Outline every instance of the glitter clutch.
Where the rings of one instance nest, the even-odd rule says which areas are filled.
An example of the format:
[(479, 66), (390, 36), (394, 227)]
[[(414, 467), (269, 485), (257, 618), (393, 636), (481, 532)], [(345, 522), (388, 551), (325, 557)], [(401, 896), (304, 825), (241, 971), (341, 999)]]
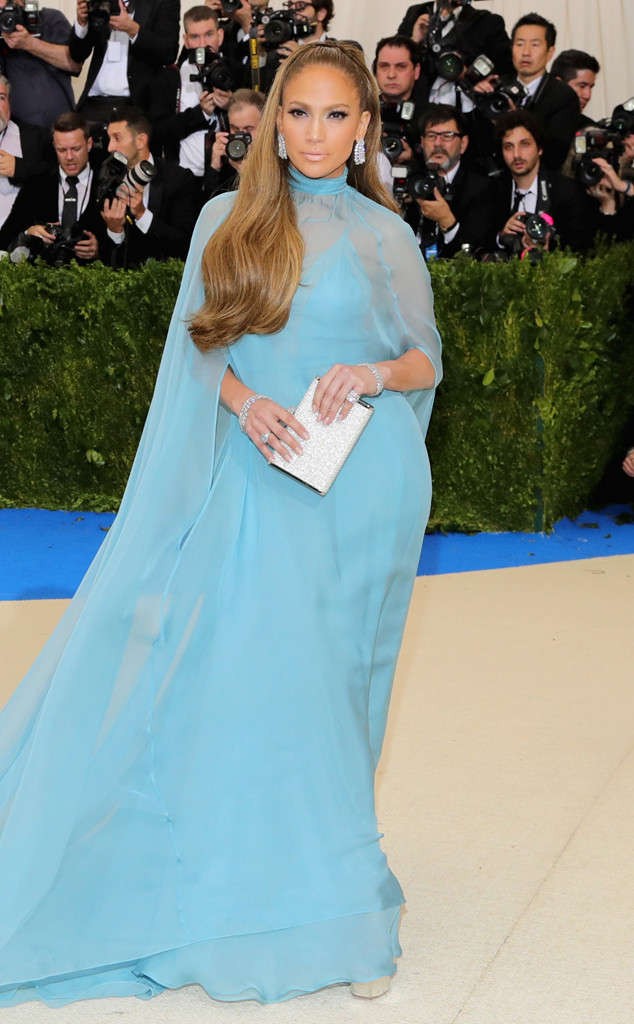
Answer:
[(374, 407), (362, 399), (354, 403), (345, 419), (336, 419), (328, 425), (318, 421), (312, 407), (313, 397), (319, 378), (315, 378), (294, 412), (294, 416), (307, 430), (310, 436), (307, 441), (298, 438), (303, 448), (302, 455), (295, 455), (291, 462), (286, 462), (276, 451), (270, 464), (290, 475), (322, 495), (327, 493), (374, 412)]

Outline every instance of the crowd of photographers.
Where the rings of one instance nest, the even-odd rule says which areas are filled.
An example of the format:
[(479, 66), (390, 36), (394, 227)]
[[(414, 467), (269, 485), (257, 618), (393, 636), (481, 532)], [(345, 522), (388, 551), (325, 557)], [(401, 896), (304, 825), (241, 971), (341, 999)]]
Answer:
[[(184, 257), (197, 212), (209, 196), (235, 187), (259, 124), (266, 93), (282, 60), (305, 42), (327, 38), (334, 0), (287, 0), (279, 10), (268, 7), (266, 0), (210, 0), (185, 12), (179, 49), (179, 0), (78, 0), (72, 27), (60, 12), (38, 5), (37, 0), (0, 0), (0, 247), (16, 259), (41, 257), (55, 264), (99, 259), (115, 267), (134, 267), (148, 258)], [(584, 114), (601, 67), (592, 55), (572, 49), (556, 55), (556, 27), (534, 12), (521, 17), (508, 34), (503, 18), (465, 0), (435, 0), (410, 6), (394, 34), (379, 41), (372, 64), (382, 98), (383, 146), (380, 170), (428, 260), (466, 253), (480, 259), (539, 258), (556, 245), (585, 253), (599, 236), (620, 240), (634, 238), (634, 99), (625, 101), (598, 124)], [(70, 79), (87, 64), (84, 89), (75, 103)]]

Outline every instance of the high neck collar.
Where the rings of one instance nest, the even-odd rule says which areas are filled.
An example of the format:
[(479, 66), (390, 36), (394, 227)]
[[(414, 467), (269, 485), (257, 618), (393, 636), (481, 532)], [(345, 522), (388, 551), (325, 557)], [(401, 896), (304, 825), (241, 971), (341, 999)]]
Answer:
[(288, 170), (289, 183), (292, 189), (302, 192), (314, 195), (331, 195), (343, 192), (347, 185), (347, 168), (339, 177), (329, 178), (311, 178), (306, 176), (289, 163)]

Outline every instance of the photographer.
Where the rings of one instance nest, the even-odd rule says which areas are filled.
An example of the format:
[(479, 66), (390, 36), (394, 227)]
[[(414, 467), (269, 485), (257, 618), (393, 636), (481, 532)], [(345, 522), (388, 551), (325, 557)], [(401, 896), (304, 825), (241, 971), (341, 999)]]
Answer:
[[(596, 217), (596, 231), (614, 241), (628, 241), (634, 239), (634, 174), (631, 167), (621, 173), (627, 174), (626, 178), (621, 177), (609, 161), (601, 157), (594, 157), (593, 162), (603, 172), (603, 176), (597, 184), (588, 188), (588, 194), (597, 202)], [(630, 145), (634, 146), (634, 134), (629, 136)]]
[(179, 0), (129, 0), (127, 7), (123, 0), (78, 0), (75, 24), (70, 35), (69, 46), (71, 57), (81, 65), (92, 54), (85, 85), (77, 106), (91, 125), (102, 127), (110, 119), (113, 109), (125, 99), (144, 110), (153, 119), (166, 114), (164, 67), (175, 61), (178, 44), (179, 18)]
[(0, 75), (0, 249), (5, 249), (15, 232), (11, 225), (11, 213), (21, 188), (29, 179), (46, 171), (47, 167), (45, 156), (46, 139), (40, 128), (27, 125), (18, 125), (13, 121), (10, 101), (11, 87), (5, 76)]
[(71, 76), (79, 73), (81, 66), (70, 53), (68, 43), (70, 24), (61, 11), (43, 7), (34, 18), (26, 17), (23, 0), (0, 0), (0, 70), (11, 84), (13, 114), (17, 122), (39, 126), (47, 130), (60, 113), (74, 109), (74, 103)]
[(418, 142), (417, 121), (427, 104), (427, 100), (417, 89), (420, 77), (420, 61), (417, 47), (408, 36), (398, 35), (384, 38), (378, 42), (372, 67), (381, 96), (381, 113), (384, 131), (400, 141), (397, 155), (393, 156), (388, 152), (393, 163), (400, 165), (409, 165), (414, 158), (414, 149)]
[(29, 181), (21, 191), (14, 205), (10, 220), (14, 236), (23, 231), (26, 237), (14, 241), (28, 247), (32, 253), (58, 265), (68, 263), (73, 257), (80, 263), (87, 263), (98, 259), (106, 241), (106, 231), (96, 200), (96, 176), (89, 162), (92, 141), (85, 120), (77, 112), (68, 112), (59, 116), (53, 127), (53, 143), (58, 165), (56, 169)]
[(452, 258), (466, 245), (471, 252), (489, 251), (493, 243), (493, 221), (492, 188), (489, 180), (470, 171), (462, 160), (469, 144), (466, 121), (460, 113), (450, 106), (431, 105), (420, 120), (421, 146), (427, 173), (410, 178), (410, 189), (414, 194), (415, 202), (408, 205), (405, 218), (415, 230), (426, 258)]
[[(517, 80), (527, 93), (520, 105), (530, 112), (540, 123), (543, 135), (543, 163), (552, 170), (558, 170), (564, 163), (579, 122), (580, 108), (578, 96), (567, 84), (546, 71), (547, 66), (554, 56), (557, 32), (554, 24), (537, 14), (531, 13), (519, 19), (512, 31), (512, 54)], [(494, 91), (494, 82), (482, 82), (476, 87), (480, 91)], [(512, 84), (513, 80), (502, 77), (502, 85)]]
[[(130, 188), (123, 186), (117, 189), (116, 195), (105, 199), (102, 214), (108, 233), (108, 260), (114, 267), (134, 267), (149, 259), (185, 258), (198, 210), (198, 188), (191, 172), (169, 161), (152, 158), (149, 146), (151, 128), (147, 117), (137, 108), (129, 107), (116, 112), (108, 127), (108, 152), (123, 154), (128, 168), (147, 173), (147, 164), (153, 165), (154, 171), (148, 183)], [(106, 160), (101, 173), (109, 169)]]
[(567, 84), (577, 95), (579, 102), (581, 114), (578, 120), (578, 130), (596, 123), (583, 113), (592, 99), (592, 95), (600, 69), (600, 65), (596, 58), (585, 52), (577, 50), (566, 50), (559, 54), (551, 66), (551, 75)]
[(328, 35), (328, 29), (334, 14), (334, 0), (319, 0), (316, 4), (308, 3), (303, 0), (290, 0), (289, 8), (296, 18), (311, 28), (310, 32), (303, 33), (300, 38), (287, 40), (278, 47), (276, 52), (282, 59), (288, 56), (300, 45), (307, 42), (318, 42), (333, 38)]
[(210, 165), (205, 172), (203, 187), (204, 198), (209, 198), (221, 192), (229, 191), (237, 187), (241, 171), (252, 141), (256, 138), (266, 98), (262, 93), (246, 89), (242, 89), (235, 92), (230, 99), (228, 109), (229, 131), (218, 131), (212, 148)]
[[(177, 112), (154, 124), (152, 151), (175, 161), (192, 172), (201, 184), (205, 171), (209, 166), (216, 131), (226, 132), (228, 126), (227, 109), (239, 72), (225, 60), (221, 53), (224, 39), (223, 29), (219, 27), (218, 15), (206, 5), (198, 5), (189, 9), (183, 16), (183, 48), (178, 59), (178, 77), (175, 82), (174, 107), (178, 108)], [(205, 58), (200, 66), (196, 62), (196, 56)]]
[[(452, 105), (465, 112), (473, 110), (473, 103), (457, 88), (455, 80), (450, 80), (443, 76), (442, 67), (438, 67), (438, 55), (447, 52), (453, 52), (461, 58), (466, 68), (480, 55), (487, 56), (500, 76), (513, 71), (510, 42), (503, 19), (500, 15), (472, 8), (470, 0), (443, 0), (434, 4), (416, 4), (409, 8), (398, 30), (422, 45), (423, 58), (422, 75), (428, 83), (428, 98), (430, 102)], [(439, 19), (440, 23), (432, 41), (429, 34), (431, 25)], [(430, 42), (442, 47), (440, 54), (432, 50)]]
[(495, 202), (495, 223), (498, 247), (513, 255), (522, 255), (530, 250), (543, 251), (551, 250), (557, 244), (581, 252), (585, 251), (592, 245), (594, 232), (594, 216), (589, 201), (578, 184), (544, 167), (542, 163), (543, 141), (541, 126), (529, 112), (517, 110), (500, 117), (497, 126), (503, 161), (508, 173), (497, 183)]

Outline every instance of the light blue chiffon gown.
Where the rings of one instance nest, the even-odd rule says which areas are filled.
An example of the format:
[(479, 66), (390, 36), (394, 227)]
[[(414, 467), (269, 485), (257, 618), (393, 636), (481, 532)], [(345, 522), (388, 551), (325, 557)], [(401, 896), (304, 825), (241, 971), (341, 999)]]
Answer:
[(235, 196), (220, 196), (205, 206), (195, 231), (151, 406), (119, 515), (60, 624), (0, 715), (0, 1007), (36, 998), (54, 1006), (82, 998), (129, 995), (147, 998), (169, 988), (199, 982), (215, 999), (276, 1001), (338, 982), (367, 980), (394, 973), (402, 892), (381, 849), (374, 807), (374, 776), (384, 733), (392, 679), (430, 503), (430, 478), (424, 440), (434, 392), (384, 393), (374, 400), (375, 414), (329, 494), (323, 498), (270, 467), (219, 402), (219, 384), (228, 364), (247, 385), (287, 406), (295, 405), (312, 379), (335, 363), (389, 360), (414, 347), (427, 354), (440, 378), (440, 353), (428, 276), (412, 234), (397, 216), (363, 197), (342, 178), (310, 180), (291, 168), (289, 180), (306, 249), (304, 272), (286, 328), (273, 336), (245, 336), (229, 348), (201, 354), (189, 339), (185, 320), (202, 304), (201, 256), (207, 239), (229, 210)]

